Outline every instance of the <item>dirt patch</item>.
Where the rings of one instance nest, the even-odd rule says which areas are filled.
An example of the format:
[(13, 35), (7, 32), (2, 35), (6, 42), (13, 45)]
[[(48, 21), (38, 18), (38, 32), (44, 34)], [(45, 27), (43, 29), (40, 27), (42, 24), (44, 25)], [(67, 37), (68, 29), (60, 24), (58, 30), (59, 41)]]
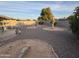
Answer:
[(46, 27), (48, 28), (43, 28), (43, 30), (52, 31), (65, 31), (67, 29), (56, 27), (54, 28), (50, 27)]
[(47, 43), (40, 40), (32, 39), (23, 40), (25, 39), (21, 40), (18, 40), (15, 42), (10, 43), (4, 46), (0, 47), (0, 57), (4, 57), (2, 58), (7, 57), (12, 57), (10, 58), (14, 57), (12, 58), (16, 57), (17, 58), (18, 57), (21, 50), (22, 49), (29, 46), (32, 47), (27, 51), (29, 52), (24, 52), (26, 53), (22, 56), (25, 58), (30, 58), (28, 57), (33, 58), (42, 58), (51, 57), (55, 57), (53, 58), (57, 57), (55, 53), (52, 49), (51, 45), (50, 45)]

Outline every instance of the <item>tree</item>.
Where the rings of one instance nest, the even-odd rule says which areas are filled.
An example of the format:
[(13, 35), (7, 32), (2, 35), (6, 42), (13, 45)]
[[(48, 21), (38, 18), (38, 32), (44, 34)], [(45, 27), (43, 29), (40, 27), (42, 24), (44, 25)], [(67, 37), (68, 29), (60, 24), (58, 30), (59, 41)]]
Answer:
[(72, 29), (72, 32), (78, 35), (79, 35), (79, 7), (76, 7), (73, 13), (74, 14), (68, 17), (71, 29)]
[(41, 11), (40, 17), (38, 17), (38, 21), (39, 20), (42, 22), (47, 21), (52, 22), (53, 26), (55, 22), (55, 20), (50, 8), (49, 7), (47, 8), (43, 8)]
[(42, 17), (38, 17), (38, 22), (39, 24), (43, 24), (44, 22), (43, 18)]

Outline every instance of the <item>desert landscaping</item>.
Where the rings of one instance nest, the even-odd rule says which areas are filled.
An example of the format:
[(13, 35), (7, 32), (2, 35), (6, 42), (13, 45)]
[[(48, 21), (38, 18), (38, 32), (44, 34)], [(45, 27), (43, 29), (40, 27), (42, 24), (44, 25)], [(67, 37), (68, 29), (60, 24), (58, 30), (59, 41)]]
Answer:
[(52, 1), (30, 1), (32, 2), (28, 1), (9, 1), (1, 2), (0, 0), (0, 58), (79, 58), (79, 2), (77, 1), (54, 1), (56, 2)]

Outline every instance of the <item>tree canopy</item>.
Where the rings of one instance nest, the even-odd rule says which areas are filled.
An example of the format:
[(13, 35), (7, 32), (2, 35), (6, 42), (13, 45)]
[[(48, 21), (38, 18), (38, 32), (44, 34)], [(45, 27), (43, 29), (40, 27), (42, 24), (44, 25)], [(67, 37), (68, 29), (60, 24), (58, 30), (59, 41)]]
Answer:
[(44, 8), (41, 10), (40, 17), (38, 17), (38, 21), (42, 21), (42, 22), (46, 21), (55, 22), (55, 20), (51, 10), (50, 7), (46, 7), (48, 8)]
[(50, 8), (49, 7), (47, 8), (43, 8), (40, 15), (41, 15), (42, 19), (45, 20), (52, 20), (53, 19), (53, 15)]

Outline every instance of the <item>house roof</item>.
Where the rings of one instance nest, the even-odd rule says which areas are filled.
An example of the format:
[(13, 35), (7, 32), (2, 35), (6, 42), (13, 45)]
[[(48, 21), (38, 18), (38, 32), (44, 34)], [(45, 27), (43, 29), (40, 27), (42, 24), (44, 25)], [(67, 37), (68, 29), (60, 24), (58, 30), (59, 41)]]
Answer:
[(5, 20), (15, 20), (13, 18), (6, 16), (2, 16), (1, 14), (0, 19), (0, 21)]

